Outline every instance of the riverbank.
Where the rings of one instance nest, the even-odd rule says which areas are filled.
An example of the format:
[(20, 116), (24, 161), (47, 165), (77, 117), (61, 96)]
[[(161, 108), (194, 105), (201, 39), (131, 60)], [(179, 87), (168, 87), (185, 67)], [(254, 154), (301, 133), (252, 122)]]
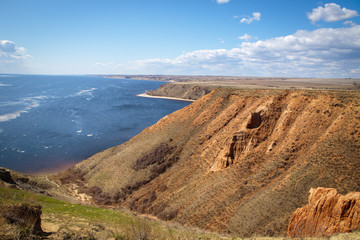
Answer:
[(158, 96), (154, 96), (146, 94), (147, 93), (143, 93), (141, 94), (135, 95), (141, 97), (152, 98), (167, 99), (171, 100), (186, 101), (192, 102), (196, 101), (191, 99), (187, 99), (172, 97)]

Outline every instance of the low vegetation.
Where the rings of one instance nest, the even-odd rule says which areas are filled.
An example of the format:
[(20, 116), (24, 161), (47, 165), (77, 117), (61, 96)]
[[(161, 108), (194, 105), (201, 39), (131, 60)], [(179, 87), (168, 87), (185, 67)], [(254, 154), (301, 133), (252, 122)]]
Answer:
[[(89, 240), (102, 239), (125, 240), (144, 240), (157, 239), (161, 240), (184, 239), (224, 239), (285, 240), (285, 237), (275, 237), (277, 238), (265, 237), (241, 238), (205, 233), (198, 230), (190, 229), (174, 224), (170, 225), (155, 221), (135, 216), (128, 212), (117, 210), (74, 204), (44, 196), (4, 187), (0, 187), (0, 239), (66, 239)], [(343, 239), (352, 240), (359, 239), (360, 232), (356, 231), (352, 233), (333, 236), (327, 239), (336, 240)], [(41, 218), (41, 222), (42, 230), (33, 227), (38, 218), (39, 210), (42, 211)], [(23, 218), (19, 219), (16, 214), (16, 211), (24, 211)], [(316, 240), (321, 238), (306, 238)], [(26, 216), (29, 213), (35, 213), (32, 215)]]
[[(166, 225), (149, 219), (138, 217), (130, 213), (125, 211), (73, 204), (48, 197), (19, 190), (4, 187), (0, 187), (0, 239), (120, 239), (129, 240), (138, 239), (220, 239), (217, 235), (203, 233), (177, 226)], [(41, 222), (43, 233), (33, 226), (37, 220), (37, 214), (39, 214), (39, 209), (41, 214)], [(24, 213), (20, 219), (16, 212), (21, 209)], [(26, 217), (26, 213), (35, 213)]]

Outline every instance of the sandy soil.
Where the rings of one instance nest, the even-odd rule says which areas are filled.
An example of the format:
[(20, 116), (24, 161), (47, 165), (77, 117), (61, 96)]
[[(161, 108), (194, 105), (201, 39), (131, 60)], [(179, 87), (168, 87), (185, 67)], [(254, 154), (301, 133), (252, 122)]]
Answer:
[(142, 97), (153, 98), (168, 99), (175, 100), (186, 101), (193, 102), (196, 100), (186, 99), (172, 97), (168, 97), (156, 96), (152, 96), (145, 93), (142, 94), (138, 94), (137, 96)]

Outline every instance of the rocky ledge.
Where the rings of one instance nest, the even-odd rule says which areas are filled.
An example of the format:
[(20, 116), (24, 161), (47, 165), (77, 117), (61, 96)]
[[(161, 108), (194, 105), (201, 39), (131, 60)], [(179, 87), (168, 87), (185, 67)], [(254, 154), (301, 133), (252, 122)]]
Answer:
[(338, 193), (336, 189), (319, 187), (315, 189), (313, 187), (310, 191), (308, 203), (306, 206), (297, 209), (292, 216), (288, 227), (287, 236), (292, 238), (297, 237), (326, 237), (338, 233), (349, 232), (356, 229), (360, 229), (360, 192), (350, 192), (344, 196)]

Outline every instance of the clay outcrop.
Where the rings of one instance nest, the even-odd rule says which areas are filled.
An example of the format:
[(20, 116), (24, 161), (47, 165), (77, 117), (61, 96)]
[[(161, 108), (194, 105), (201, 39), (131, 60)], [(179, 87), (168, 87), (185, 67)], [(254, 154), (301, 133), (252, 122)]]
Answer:
[(336, 189), (328, 188), (312, 188), (310, 191), (308, 203), (306, 206), (297, 209), (293, 214), (289, 224), (287, 233), (288, 237), (324, 237), (339, 233), (349, 232), (356, 229), (360, 229), (360, 192), (353, 192), (349, 193), (344, 196), (338, 193)]
[(41, 227), (41, 216), (42, 212), (41, 209), (42, 207), (38, 205), (35, 206), (26, 204), (20, 204), (22, 205), (18, 205), (10, 206), (8, 207), (3, 214), (3, 216), (7, 221), (8, 223), (13, 224), (18, 226), (22, 229), (26, 229), (27, 230), (32, 234), (39, 235), (43, 234), (43, 231)]
[(0, 180), (1, 180), (7, 183), (12, 184), (16, 184), (16, 183), (11, 176), (10, 172), (5, 169), (1, 168), (0, 169)]

